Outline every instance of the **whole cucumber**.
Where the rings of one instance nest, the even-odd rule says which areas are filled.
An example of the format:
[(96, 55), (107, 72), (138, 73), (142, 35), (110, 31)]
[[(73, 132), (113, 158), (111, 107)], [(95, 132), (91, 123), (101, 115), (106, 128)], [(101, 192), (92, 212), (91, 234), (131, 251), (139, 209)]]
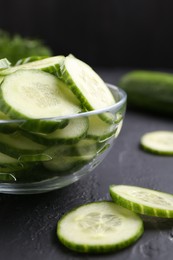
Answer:
[(136, 70), (123, 75), (120, 80), (119, 86), (125, 90), (127, 94), (128, 105), (134, 108), (138, 108), (147, 111), (156, 112), (160, 114), (173, 115), (173, 74), (156, 71), (136, 71)]

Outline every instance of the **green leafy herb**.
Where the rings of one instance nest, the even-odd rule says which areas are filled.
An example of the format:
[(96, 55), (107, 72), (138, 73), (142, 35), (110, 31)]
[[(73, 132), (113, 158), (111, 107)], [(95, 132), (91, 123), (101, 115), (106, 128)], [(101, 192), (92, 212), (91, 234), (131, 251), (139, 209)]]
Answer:
[(25, 38), (17, 34), (13, 35), (13, 36), (8, 33), (8, 32), (1, 30), (0, 31), (0, 59), (6, 58), (14, 65), (19, 59), (31, 56), (51, 56), (52, 52), (50, 48), (44, 44), (41, 40), (37, 39), (33, 39)]

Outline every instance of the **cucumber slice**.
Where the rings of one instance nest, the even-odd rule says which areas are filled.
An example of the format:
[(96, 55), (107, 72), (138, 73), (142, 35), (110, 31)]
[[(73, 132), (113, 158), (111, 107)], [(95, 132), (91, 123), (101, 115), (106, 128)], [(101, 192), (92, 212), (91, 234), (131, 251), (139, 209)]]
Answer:
[(64, 120), (50, 120), (46, 119), (38, 120), (38, 118), (48, 118), (67, 115), (81, 112), (81, 107), (79, 106), (79, 102), (73, 94), (66, 87), (63, 83), (54, 76), (48, 73), (42, 71), (36, 70), (20, 70), (6, 77), (1, 86), (0, 95), (1, 100), (0, 105), (1, 110), (12, 118), (17, 119), (29, 119), (29, 121), (23, 124), (22, 127), (28, 130), (32, 131), (49, 132), (53, 131), (64, 124)]
[(154, 132), (150, 132), (143, 135), (140, 141), (140, 144), (143, 149), (147, 151), (155, 154), (166, 155), (173, 155), (173, 131), (152, 131)]
[(63, 143), (74, 143), (78, 142), (81, 138), (85, 137), (88, 129), (88, 119), (89, 118), (85, 117), (74, 118), (70, 119), (68, 125), (62, 129), (57, 129), (53, 132), (48, 134), (35, 133), (31, 132), (28, 132), (26, 131), (22, 133), (27, 136), (33, 140), (42, 144), (49, 145), (53, 145)]
[(75, 170), (79, 170), (82, 167), (87, 164), (96, 156), (97, 152), (97, 144), (96, 142), (92, 140), (83, 139), (78, 142), (78, 143), (70, 145), (56, 145), (44, 151), (46, 155), (53, 159), (43, 163), (44, 167), (52, 171), (56, 171), (69, 173)]
[(160, 217), (167, 218), (173, 218), (173, 195), (150, 189), (140, 187), (124, 185), (111, 185), (110, 188), (110, 194), (112, 198), (116, 203), (137, 213), (144, 214), (144, 215)]
[(38, 157), (38, 155), (42, 156), (43, 153), (44, 155), (44, 149), (45, 151), (46, 147), (31, 140), (25, 137), (18, 132), (16, 132), (12, 134), (8, 134), (0, 133), (0, 150), (1, 152), (13, 157), (18, 158), (19, 156), (19, 160), (21, 155), (30, 155), (34, 156), (34, 155)]
[(88, 65), (87, 64), (71, 55), (70, 55), (65, 58), (64, 62), (61, 67), (61, 75), (62, 79), (66, 82), (68, 86), (71, 90), (78, 98), (83, 106), (84, 107), (88, 110), (95, 110), (108, 107), (113, 105), (116, 103), (114, 98), (112, 94), (104, 82), (94, 70)]
[(17, 61), (15, 65), (16, 66), (29, 63), (29, 62), (33, 62), (44, 59), (49, 58), (46, 56), (28, 56), (30, 57), (23, 58)]
[(57, 235), (61, 243), (70, 249), (76, 251), (86, 253), (104, 253), (113, 251), (121, 249), (126, 247), (132, 244), (137, 241), (143, 232), (143, 222), (138, 215), (126, 209), (119, 206), (112, 202), (103, 201), (86, 204), (74, 209), (67, 213), (58, 221), (57, 228)]
[(100, 141), (104, 141), (108, 139), (115, 134), (117, 127), (117, 125), (115, 123), (109, 124), (101, 119), (99, 116), (95, 115), (89, 117), (89, 128), (87, 132), (87, 137), (93, 139)]
[(64, 56), (60, 56), (62, 55), (58, 56), (50, 57), (43, 59), (39, 60), (31, 62), (30, 62), (16, 66), (11, 67), (3, 70), (1, 71), (0, 69), (0, 75), (4, 76), (10, 74), (11, 74), (18, 70), (23, 70), (37, 69), (42, 70), (47, 72), (52, 73), (58, 74), (60, 69), (61, 63), (63, 62), (64, 58)]

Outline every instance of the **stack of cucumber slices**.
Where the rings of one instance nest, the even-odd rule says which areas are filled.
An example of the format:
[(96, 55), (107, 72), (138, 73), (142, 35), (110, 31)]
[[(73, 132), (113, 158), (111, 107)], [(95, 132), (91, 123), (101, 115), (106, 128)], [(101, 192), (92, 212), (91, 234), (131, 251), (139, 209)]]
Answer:
[(58, 221), (57, 228), (57, 235), (60, 242), (68, 248), (72, 250), (84, 253), (104, 253), (118, 250), (126, 247), (134, 243), (142, 236), (144, 229), (143, 221), (139, 214), (155, 217), (168, 218), (173, 218), (173, 195), (154, 190), (141, 187), (122, 185), (110, 185), (109, 190), (112, 201), (104, 201), (94, 202), (80, 206), (68, 212)]
[[(0, 157), (0, 161), (4, 172), (14, 173), (34, 167), (36, 162), (41, 163), (42, 167), (54, 172), (68, 173), (86, 164), (98, 155), (107, 145), (107, 140), (114, 138), (123, 117), (123, 112), (119, 113), (111, 113), (109, 109), (116, 104), (117, 101), (105, 83), (95, 71), (87, 64), (71, 55), (66, 57), (58, 56), (43, 58), (31, 57), (27, 59), (20, 60), (16, 66), (10, 66), (10, 64), (6, 59), (0, 60)], [(86, 117), (87, 111), (93, 111), (90, 115)], [(25, 179), (18, 174), (18, 179)]]

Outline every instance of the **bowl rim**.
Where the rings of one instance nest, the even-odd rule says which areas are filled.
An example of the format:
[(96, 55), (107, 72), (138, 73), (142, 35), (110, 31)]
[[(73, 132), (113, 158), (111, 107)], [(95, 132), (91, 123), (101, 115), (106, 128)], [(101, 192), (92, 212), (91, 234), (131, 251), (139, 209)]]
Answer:
[(0, 120), (0, 124), (3, 123), (7, 123), (5, 124), (12, 123), (21, 123), (29, 121), (37, 121), (35, 120), (44, 121), (58, 121), (66, 119), (71, 119), (86, 116), (95, 115), (103, 113), (110, 112), (110, 110), (114, 110), (114, 112), (117, 112), (122, 105), (126, 103), (127, 99), (127, 95), (125, 91), (121, 88), (113, 84), (109, 83), (106, 82), (106, 86), (107, 85), (109, 89), (116, 90), (117, 90), (120, 100), (113, 105), (105, 107), (100, 109), (83, 112), (76, 114), (71, 114), (63, 116), (52, 117), (42, 118), (30, 118), (12, 119), (7, 120), (1, 119)]

